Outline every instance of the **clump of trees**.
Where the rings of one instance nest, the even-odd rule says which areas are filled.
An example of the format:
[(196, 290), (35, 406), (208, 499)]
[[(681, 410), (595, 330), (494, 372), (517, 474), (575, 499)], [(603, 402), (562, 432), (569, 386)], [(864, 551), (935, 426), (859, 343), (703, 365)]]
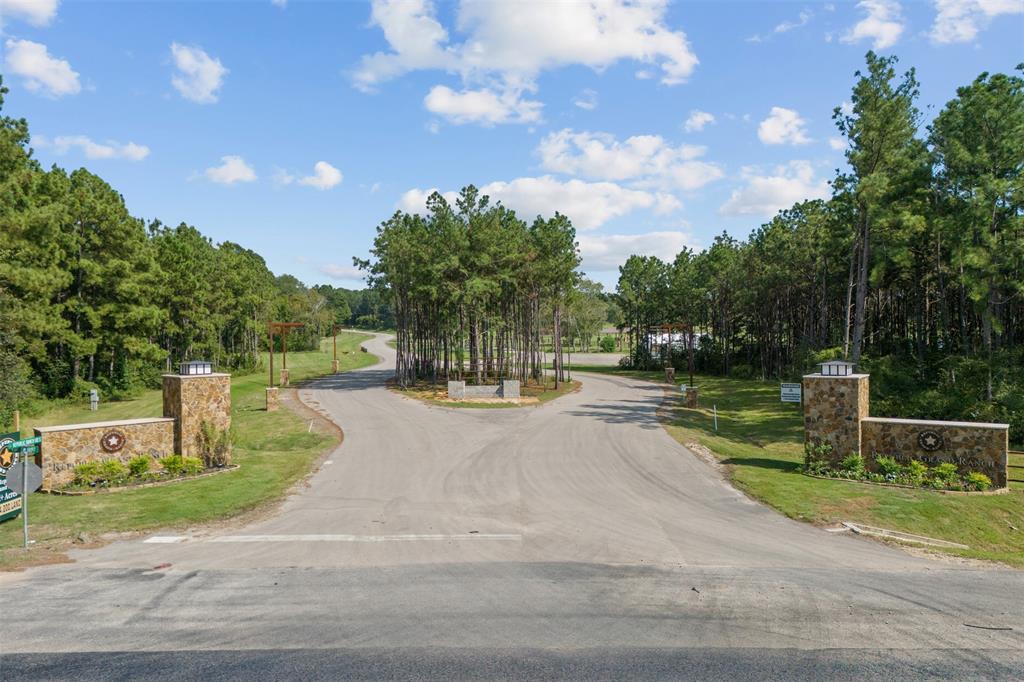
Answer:
[(368, 273), (369, 284), (389, 300), (395, 320), (397, 355), (396, 381), (405, 387), (419, 380), (464, 379), (484, 384), (502, 378), (541, 381), (544, 359), (541, 331), (549, 324), (553, 334), (553, 361), (556, 383), (564, 380), (562, 341), (565, 335), (564, 315), (578, 277), (579, 254), (571, 221), (557, 212), (550, 220), (538, 217), (529, 225), (499, 203), (493, 204), (472, 185), (463, 188), (454, 208), (437, 192), (428, 198), (426, 216), (398, 212), (378, 227), (370, 261), (356, 261)]
[[(897, 76), (895, 58), (867, 54), (866, 70), (855, 75), (851, 113), (836, 110), (834, 120), (847, 141), (847, 170), (837, 173), (829, 201), (804, 201), (780, 213), (741, 242), (723, 233), (700, 254), (684, 249), (672, 263), (634, 255), (620, 270), (618, 296), (629, 334), (632, 363), (643, 366), (660, 365), (664, 358), (652, 356), (648, 328), (665, 322), (692, 324), (698, 338), (697, 364), (701, 371), (763, 378), (793, 376), (825, 358), (844, 357), (875, 373), (876, 405), (888, 414), (1009, 421), (1015, 442), (1024, 438), (1024, 81), (1019, 75), (984, 73), (956, 93), (923, 132), (917, 107), (918, 86), (913, 69)], [(686, 362), (678, 351), (669, 361)]]
[[(287, 275), (274, 277), (261, 256), (230, 241), (216, 245), (192, 226), (168, 227), (156, 220), (148, 224), (130, 215), (120, 194), (99, 177), (82, 168), (69, 173), (56, 166), (46, 170), (33, 158), (27, 121), (0, 115), (0, 425), (10, 423), (11, 412), (39, 395), (56, 398), (80, 394), (97, 385), (108, 397), (158, 382), (160, 373), (183, 359), (208, 358), (224, 369), (255, 369), (266, 346), (267, 323), (271, 318), (304, 322), (307, 328), (289, 339), (290, 348), (314, 348), (333, 322), (346, 322), (350, 311), (333, 307), (325, 296)], [(0, 78), (0, 112), (7, 92)]]

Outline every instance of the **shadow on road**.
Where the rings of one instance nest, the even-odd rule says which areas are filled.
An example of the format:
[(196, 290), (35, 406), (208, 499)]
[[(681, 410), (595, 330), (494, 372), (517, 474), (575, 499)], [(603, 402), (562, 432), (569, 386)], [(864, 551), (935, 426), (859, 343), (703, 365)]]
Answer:
[(647, 392), (655, 394), (631, 400), (619, 400), (584, 404), (575, 409), (565, 411), (567, 415), (595, 418), (610, 424), (628, 423), (637, 425), (641, 428), (650, 429), (657, 429), (661, 427), (656, 414), (662, 402), (662, 390), (658, 388)]
[(321, 390), (335, 390), (354, 391), (367, 390), (373, 388), (383, 387), (386, 381), (394, 377), (394, 370), (390, 368), (372, 368), (363, 370), (350, 371), (315, 379), (303, 384), (302, 388)]

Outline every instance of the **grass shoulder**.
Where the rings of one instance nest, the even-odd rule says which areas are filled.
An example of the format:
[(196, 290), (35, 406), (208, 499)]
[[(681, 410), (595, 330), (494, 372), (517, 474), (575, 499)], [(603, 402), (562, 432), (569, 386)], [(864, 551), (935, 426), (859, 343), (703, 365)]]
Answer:
[[(222, 475), (183, 481), (174, 485), (132, 489), (86, 496), (32, 495), (29, 501), (31, 536), (35, 543), (27, 552), (21, 548), (21, 525), (20, 518), (0, 524), (0, 570), (58, 560), (71, 545), (89, 545), (106, 535), (209, 523), (260, 509), (281, 499), (292, 485), (306, 476), (320, 455), (336, 446), (341, 438), (335, 430), (310, 430), (308, 420), (291, 410), (265, 412), (265, 373), (232, 377), (232, 429), (236, 438), (231, 461), (240, 467)], [(103, 403), (97, 413), (89, 410), (87, 405), (65, 405), (32, 419), (22, 431), (29, 434), (34, 426), (64, 424), (160, 416), (162, 407), (160, 390), (144, 391), (134, 400)], [(289, 353), (288, 361), (293, 383), (330, 373), (332, 357), (329, 340), (319, 351)], [(359, 345), (372, 336), (358, 333), (343, 333), (338, 336), (340, 370), (345, 371), (377, 363), (375, 355), (359, 352)]]
[[(724, 466), (734, 486), (792, 518), (824, 525), (847, 521), (941, 539), (967, 545), (967, 550), (943, 550), (952, 554), (1024, 567), (1024, 468), (1011, 468), (1010, 492), (1002, 495), (957, 495), (925, 490), (891, 488), (847, 481), (813, 478), (803, 474), (803, 423), (800, 405), (780, 403), (778, 383), (700, 376), (695, 381), (700, 391), (700, 409), (684, 409), (678, 391), (661, 417), (668, 434), (685, 446), (695, 443), (711, 451)], [(661, 372), (640, 372), (603, 367), (574, 367), (575, 370), (624, 375), (663, 382)], [(1024, 455), (1013, 455), (1009, 464), (1024, 467)], [(718, 431), (714, 425), (713, 406), (717, 407)]]
[(581, 381), (563, 381), (556, 390), (553, 380), (547, 378), (545, 384), (525, 384), (520, 387), (521, 399), (517, 402), (494, 400), (466, 401), (448, 400), (447, 395), (447, 385), (442, 382), (435, 384), (424, 381), (413, 386), (404, 388), (389, 382), (389, 388), (397, 394), (433, 405), (456, 408), (489, 409), (499, 409), (525, 407), (541, 405), (564, 395), (581, 390)]

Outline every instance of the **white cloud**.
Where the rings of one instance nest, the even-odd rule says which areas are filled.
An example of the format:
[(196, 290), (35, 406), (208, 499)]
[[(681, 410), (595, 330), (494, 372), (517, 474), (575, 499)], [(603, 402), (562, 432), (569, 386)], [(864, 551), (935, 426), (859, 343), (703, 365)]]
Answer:
[(573, 102), (575, 106), (588, 111), (596, 108), (598, 101), (598, 94), (595, 90), (587, 88), (583, 90), (577, 98), (575, 98)]
[(463, 0), (457, 9), (456, 28), (467, 37), (463, 43), (449, 43), (449, 34), (436, 18), (433, 4), (425, 0), (374, 0), (370, 22), (382, 29), (392, 51), (365, 56), (355, 75), (356, 85), (368, 88), (409, 71), (423, 69), (445, 69), (465, 75), (490, 73), (513, 74), (530, 79), (544, 70), (578, 63), (599, 70), (627, 58), (660, 67), (666, 84), (682, 83), (698, 64), (683, 32), (670, 30), (664, 23), (666, 2), (629, 3), (619, 0), (584, 3), (497, 3), (484, 0)]
[(784, 33), (807, 25), (812, 16), (811, 12), (805, 10), (799, 13), (797, 21), (783, 21), (774, 28), (774, 33)]
[(588, 272), (596, 271), (601, 272), (614, 271), (632, 255), (654, 256), (670, 262), (684, 247), (697, 248), (697, 244), (690, 234), (679, 231), (658, 231), (638, 234), (624, 234), (602, 235), (585, 234), (578, 237), (583, 269)]
[(297, 180), (299, 184), (313, 187), (320, 190), (326, 190), (334, 187), (341, 183), (343, 179), (341, 171), (325, 161), (318, 161), (314, 166), (314, 174)]
[(899, 39), (904, 29), (901, 12), (901, 5), (895, 0), (861, 0), (856, 7), (867, 13), (865, 17), (852, 27), (840, 38), (843, 43), (855, 43), (865, 39), (873, 40), (873, 49), (882, 50), (893, 46)]
[(986, 27), (995, 16), (1024, 13), (1024, 3), (1020, 0), (934, 0), (937, 13), (930, 34), (932, 41), (941, 44), (968, 42), (974, 40), (981, 29)]
[(854, 108), (852, 102), (844, 100), (839, 107), (841, 113), (846, 116), (851, 116), (854, 112)]
[(56, 16), (58, 5), (58, 0), (0, 0), (0, 27), (6, 18), (16, 18), (21, 19), (34, 26), (44, 26), (49, 24)]
[(747, 185), (733, 191), (728, 201), (720, 209), (720, 213), (728, 215), (743, 215), (772, 216), (779, 210), (791, 207), (794, 203), (809, 199), (823, 199), (829, 197), (829, 186), (826, 180), (816, 180), (813, 168), (809, 161), (795, 160), (784, 166), (777, 166), (771, 175), (760, 175), (757, 169), (750, 167), (744, 168), (742, 175)]
[(323, 274), (334, 279), (341, 280), (363, 280), (366, 273), (354, 266), (350, 266), (328, 263), (318, 266), (317, 270)]
[(223, 66), (219, 59), (211, 57), (199, 46), (187, 46), (172, 42), (171, 49), (172, 55), (177, 72), (172, 76), (172, 85), (183, 97), (194, 102), (205, 104), (217, 102), (218, 93), (229, 70)]
[(95, 142), (85, 135), (74, 135), (72, 136), (58, 136), (50, 142), (37, 137), (37, 143), (42, 143), (52, 147), (59, 154), (67, 153), (71, 148), (79, 148), (88, 159), (124, 159), (132, 161), (140, 161), (147, 157), (151, 151), (148, 147), (131, 142), (123, 144), (111, 140), (103, 144)]
[(6, 52), (5, 63), (5, 70), (10, 74), (22, 77), (27, 90), (53, 97), (77, 94), (81, 89), (79, 74), (72, 69), (68, 61), (50, 56), (46, 45), (27, 40), (8, 39), (5, 43)]
[(660, 136), (650, 135), (632, 136), (621, 142), (608, 133), (563, 130), (546, 135), (540, 142), (536, 151), (544, 168), (549, 171), (604, 180), (631, 180), (645, 187), (658, 187), (666, 190), (671, 189), (694, 190), (723, 176), (723, 171), (715, 164), (699, 160), (706, 152), (706, 147), (684, 144), (674, 147)]
[(839, 151), (840, 150), (844, 150), (847, 146), (846, 142), (843, 138), (833, 137), (829, 138), (828, 142), (831, 149)]
[(454, 27), (464, 39), (452, 41), (429, 0), (373, 0), (370, 23), (382, 30), (390, 49), (364, 56), (352, 76), (355, 87), (370, 92), (382, 83), (414, 70), (442, 70), (460, 76), (464, 90), (460, 93), (439, 85), (428, 94), (428, 108), (453, 109), (458, 120), (486, 124), (538, 120), (541, 103), (520, 98), (523, 92), (534, 92), (536, 77), (543, 71), (578, 64), (600, 71), (625, 58), (661, 69), (661, 83), (671, 85), (683, 82), (699, 63), (682, 31), (672, 31), (665, 23), (666, 3), (617, 0), (559, 3), (505, 3), (482, 0), (462, 0), (457, 9)]
[(712, 114), (698, 110), (692, 110), (684, 125), (685, 132), (696, 132), (700, 131), (709, 124), (713, 124), (716, 119)]
[[(562, 181), (549, 176), (519, 178), (506, 182), (492, 182), (479, 188), (480, 192), (516, 211), (524, 220), (531, 221), (537, 214), (549, 217), (557, 211), (569, 217), (578, 230), (596, 229), (609, 220), (639, 209), (649, 209), (658, 214), (670, 213), (681, 208), (680, 202), (670, 194), (631, 189), (609, 182), (588, 183), (577, 179)], [(408, 190), (398, 202), (397, 208), (409, 212), (424, 212), (426, 198), (437, 189), (417, 189)], [(443, 196), (453, 205), (457, 197), (457, 192), (444, 192)]]
[(772, 107), (769, 116), (760, 123), (758, 129), (758, 137), (763, 143), (771, 145), (786, 144), (801, 145), (811, 141), (807, 135), (805, 127), (806, 122), (797, 111), (781, 107)]
[(242, 157), (234, 155), (221, 156), (221, 165), (205, 169), (205, 176), (211, 181), (220, 184), (230, 185), (241, 182), (254, 182), (257, 178), (256, 174), (252, 167), (248, 165)]
[(542, 103), (537, 101), (522, 99), (520, 91), (510, 88), (499, 93), (489, 89), (455, 91), (442, 84), (431, 89), (423, 101), (426, 109), (445, 118), (455, 124), (476, 123), (486, 126), (502, 123), (524, 123), (540, 121)]
[(271, 4), (282, 9), (287, 7), (288, 0), (271, 0)]

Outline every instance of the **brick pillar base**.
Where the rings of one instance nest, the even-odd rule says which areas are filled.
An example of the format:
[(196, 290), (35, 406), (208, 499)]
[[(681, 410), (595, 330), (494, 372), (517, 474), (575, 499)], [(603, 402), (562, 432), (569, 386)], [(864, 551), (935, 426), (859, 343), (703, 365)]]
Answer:
[(699, 405), (698, 398), (698, 391), (697, 387), (687, 387), (685, 393), (686, 407), (690, 409), (697, 409)]
[(339, 361), (337, 360), (332, 360), (332, 373), (336, 374), (339, 373)]
[(276, 411), (279, 405), (278, 390), (276, 387), (268, 387), (266, 390), (266, 412)]
[(283, 367), (280, 371), (280, 385), (284, 387), (289, 386), (290, 380), (290, 371)]

